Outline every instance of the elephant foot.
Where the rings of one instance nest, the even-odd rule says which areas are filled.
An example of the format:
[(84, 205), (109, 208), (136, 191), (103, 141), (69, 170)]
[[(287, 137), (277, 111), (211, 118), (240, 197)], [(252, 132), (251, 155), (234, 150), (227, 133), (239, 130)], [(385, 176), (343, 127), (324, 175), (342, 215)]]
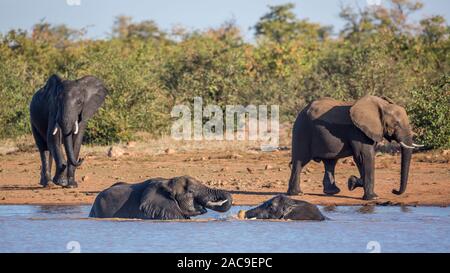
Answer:
[(53, 183), (62, 187), (67, 187), (68, 185), (69, 184), (67, 179), (61, 177), (57, 178), (56, 177), (53, 179)]
[(64, 187), (67, 188), (77, 188), (78, 187), (78, 183), (74, 182), (75, 183), (70, 183), (66, 186)]
[(68, 181), (68, 185), (64, 187), (69, 188), (76, 188), (78, 187), (78, 183), (76, 182), (74, 178), (69, 178)]
[(41, 172), (40, 179), (40, 180), (39, 184), (43, 186), (43, 187), (47, 187), (47, 185), (51, 182), (52, 182), (51, 176), (50, 174), (45, 172)]
[(376, 200), (380, 198), (374, 193), (370, 193), (372, 194), (364, 194), (363, 199), (364, 200)]
[(303, 195), (303, 193), (300, 189), (296, 189), (292, 190), (290, 188), (287, 192), (287, 195), (292, 196), (299, 195)]
[(363, 187), (363, 183), (361, 179), (357, 178), (357, 177), (352, 175), (352, 176), (349, 177), (348, 182), (348, 187), (349, 191), (353, 191), (355, 188), (359, 187)]
[(332, 185), (329, 185), (325, 187), (324, 186), (324, 190), (323, 192), (327, 195), (334, 195), (339, 193), (340, 191), (340, 189), (334, 184), (330, 184)]
[(64, 165), (62, 165), (62, 167), (56, 169), (56, 173), (54, 177), (53, 178), (53, 183), (60, 186), (65, 187), (68, 185), (67, 174), (66, 166)]
[(43, 188), (47, 188), (50, 189), (56, 187), (56, 186), (53, 182), (52, 180), (48, 179), (41, 179), (40, 183), (38, 184), (42, 185)]
[(39, 184), (43, 186), (44, 187), (46, 187), (48, 183), (48, 180), (45, 178), (41, 178)]

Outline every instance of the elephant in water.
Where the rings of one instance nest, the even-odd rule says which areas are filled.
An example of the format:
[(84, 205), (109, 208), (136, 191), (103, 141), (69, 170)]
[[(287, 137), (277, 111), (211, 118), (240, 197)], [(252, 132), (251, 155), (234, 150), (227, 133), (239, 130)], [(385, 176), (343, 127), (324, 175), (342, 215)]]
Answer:
[[(92, 76), (86, 76), (77, 80), (62, 80), (56, 75), (52, 75), (48, 80), (45, 86), (36, 92), (33, 97), (30, 104), (30, 116), (32, 133), (39, 151), (42, 165), (41, 172), (40, 184), (45, 187), (50, 186), (54, 183), (61, 186), (74, 188), (78, 186), (75, 180), (75, 168), (81, 165), (82, 161), (78, 159), (83, 137), (88, 121), (96, 112), (103, 103), (107, 94), (107, 91), (102, 82), (98, 79)], [(56, 168), (55, 176), (51, 179), (51, 168), (53, 159), (55, 160)], [(67, 166), (60, 149), (61, 143), (63, 143), (67, 157)]]
[(401, 146), (401, 168), (400, 189), (392, 192), (398, 195), (404, 193), (406, 189), (411, 158), (413, 149), (422, 146), (413, 143), (413, 133), (405, 109), (387, 98), (368, 95), (354, 102), (343, 102), (334, 100), (330, 98), (325, 98), (314, 101), (304, 108), (299, 114), (293, 126), (292, 141), (292, 168), (287, 195), (294, 195), (301, 194), (300, 183), (300, 176), (302, 168), (312, 160), (323, 162), (325, 169), (323, 184), (324, 194), (333, 195), (341, 192), (335, 182), (335, 167), (339, 158), (352, 156), (360, 173), (360, 178), (353, 176), (349, 178), (348, 183), (349, 191), (362, 186), (364, 190), (363, 200), (370, 200), (378, 198), (374, 191), (375, 151), (376, 144), (384, 139), (398, 142)]
[(243, 219), (274, 219), (297, 220), (310, 220), (321, 221), (327, 219), (320, 211), (317, 206), (314, 205), (305, 201), (295, 200), (290, 198), (285, 195), (280, 194), (265, 202), (259, 206), (250, 210), (246, 211), (240, 211), (238, 217), (238, 218)]
[(99, 193), (95, 200), (90, 213), (89, 217), (106, 218), (127, 218), (168, 220), (173, 219), (190, 219), (190, 217), (201, 215), (207, 212), (206, 208), (221, 212), (226, 212), (231, 208), (232, 202), (232, 198), (231, 194), (225, 191), (217, 189), (213, 189), (203, 185), (200, 181), (188, 176), (182, 176), (169, 179), (159, 178), (154, 178), (138, 184), (130, 184), (122, 182), (114, 184), (109, 188)]

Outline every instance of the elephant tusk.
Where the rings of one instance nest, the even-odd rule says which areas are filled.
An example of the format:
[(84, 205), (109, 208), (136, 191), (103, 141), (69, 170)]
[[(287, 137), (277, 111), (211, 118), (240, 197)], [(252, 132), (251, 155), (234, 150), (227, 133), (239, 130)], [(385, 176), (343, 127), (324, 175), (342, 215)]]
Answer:
[(56, 135), (58, 131), (58, 127), (56, 125), (52, 133), (52, 135)]
[(207, 202), (206, 206), (221, 206), (225, 203), (228, 202), (228, 199), (226, 199), (222, 201), (212, 202), (211, 201)]
[(417, 148), (421, 148), (425, 146), (426, 145), (421, 145), (413, 143), (413, 146)]
[(405, 148), (410, 149), (415, 149), (415, 147), (413, 146), (409, 146), (404, 143), (405, 142), (400, 142), (400, 145)]
[(74, 133), (75, 135), (78, 134), (79, 126), (78, 127), (78, 123), (79, 122), (75, 121), (75, 129)]

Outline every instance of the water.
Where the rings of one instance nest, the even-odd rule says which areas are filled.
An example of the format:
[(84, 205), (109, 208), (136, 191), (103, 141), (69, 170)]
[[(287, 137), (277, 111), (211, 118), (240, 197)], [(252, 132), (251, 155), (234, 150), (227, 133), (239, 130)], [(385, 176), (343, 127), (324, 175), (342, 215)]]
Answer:
[(240, 209), (246, 209), (250, 207), (233, 207), (228, 213), (222, 214), (211, 212), (192, 221), (141, 221), (94, 220), (86, 218), (91, 206), (15, 206), (5, 205), (0, 207), (0, 252), (68, 252), (72, 251), (91, 252), (368, 252), (372, 251), (391, 252), (450, 252), (450, 208), (430, 207), (374, 207), (373, 210), (359, 207), (338, 207), (333, 211), (321, 209), (330, 220), (322, 222), (267, 221), (253, 220), (236, 220), (234, 217)]

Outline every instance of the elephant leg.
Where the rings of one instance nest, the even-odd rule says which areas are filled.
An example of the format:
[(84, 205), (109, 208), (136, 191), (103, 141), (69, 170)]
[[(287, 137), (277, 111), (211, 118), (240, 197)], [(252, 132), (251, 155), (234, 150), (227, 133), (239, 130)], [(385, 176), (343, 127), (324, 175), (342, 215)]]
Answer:
[(306, 115), (301, 113), (297, 118), (294, 124), (292, 134), (292, 143), (291, 172), (287, 194), (290, 195), (295, 195), (302, 194), (300, 183), (300, 176), (302, 168), (308, 164), (311, 159), (311, 136), (312, 128), (310, 128), (310, 123)]
[[(82, 143), (83, 135), (86, 128), (86, 122), (80, 122), (79, 125), (79, 130), (77, 135), (74, 135), (73, 148), (74, 152), (74, 156), (78, 159)], [(74, 188), (78, 187), (78, 185), (75, 179), (75, 176), (76, 166), (72, 165), (73, 164), (68, 163), (68, 169), (67, 173), (68, 177), (68, 187)]]
[[(49, 150), (55, 162), (56, 168), (55, 175), (53, 178), (53, 183), (64, 187), (68, 185), (67, 176), (67, 169), (61, 151), (61, 129), (55, 135), (51, 134), (53, 129), (49, 129), (47, 133), (48, 145)], [(54, 128), (55, 124), (51, 122), (51, 126), (48, 128)]]
[(323, 192), (328, 195), (332, 195), (336, 194), (340, 192), (340, 189), (336, 186), (335, 181), (335, 175), (334, 175), (336, 163), (337, 163), (337, 159), (324, 159), (323, 162), (325, 167), (325, 171), (323, 181)]
[(353, 158), (356, 165), (360, 174), (360, 178), (357, 178), (357, 177), (353, 175), (348, 178), (348, 187), (349, 191), (353, 191), (355, 188), (360, 187), (364, 187), (364, 184), (362, 179), (361, 178), (364, 172), (364, 170), (360, 160), (359, 160), (354, 156)]
[(364, 145), (363, 146), (359, 153), (354, 156), (356, 164), (361, 166), (360, 172), (363, 183), (364, 193), (363, 200), (369, 200), (378, 199), (378, 196), (374, 192), (374, 178), (375, 162), (374, 157), (375, 159), (375, 155), (374, 146)]
[(40, 183), (43, 187), (51, 187), (52, 185), (50, 171), (51, 173), (51, 164), (49, 167), (49, 163), (47, 160), (47, 156), (51, 153), (49, 153), (46, 141), (45, 141), (34, 126), (32, 126), (32, 133), (39, 151), (40, 155), (41, 164)]
[(51, 177), (51, 158), (50, 151), (46, 150), (47, 151), (40, 152), (41, 164), (42, 162), (41, 177), (40, 184), (45, 187), (49, 187), (50, 188), (54, 186), (54, 184)]
[(50, 180), (53, 184), (53, 182), (51, 178), (52, 166), (53, 158), (51, 153), (49, 150), (48, 155), (48, 169), (47, 169)]
[(296, 195), (303, 194), (300, 187), (300, 176), (302, 168), (308, 164), (310, 160), (300, 161), (301, 160), (297, 160), (292, 162), (292, 166), (291, 175), (289, 182), (289, 186), (287, 194), (290, 195)]

